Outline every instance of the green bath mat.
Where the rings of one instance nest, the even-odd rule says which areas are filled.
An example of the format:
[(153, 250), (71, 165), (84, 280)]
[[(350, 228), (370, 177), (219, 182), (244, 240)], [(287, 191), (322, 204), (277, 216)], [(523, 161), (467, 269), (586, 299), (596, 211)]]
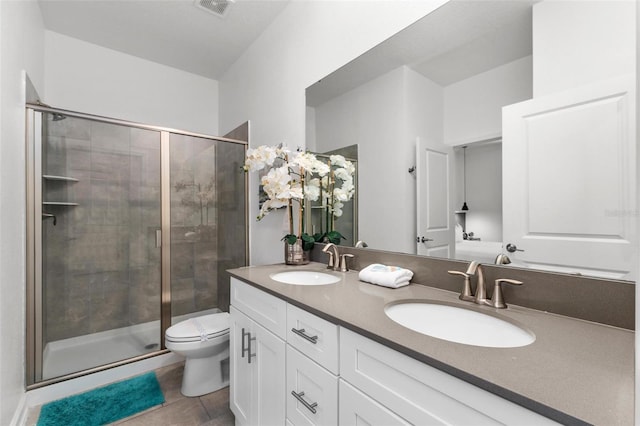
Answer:
[(143, 375), (95, 389), (87, 392), (62, 399), (43, 405), (37, 424), (39, 426), (95, 426), (107, 424), (116, 421), (160, 404), (165, 401), (157, 379), (155, 373), (151, 372)]

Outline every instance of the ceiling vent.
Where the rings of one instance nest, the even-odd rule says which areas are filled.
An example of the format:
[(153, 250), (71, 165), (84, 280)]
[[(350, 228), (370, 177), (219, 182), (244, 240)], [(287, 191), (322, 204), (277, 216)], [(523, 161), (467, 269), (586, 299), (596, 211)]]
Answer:
[(228, 12), (229, 8), (234, 2), (234, 0), (195, 0), (195, 6), (199, 8), (215, 15), (219, 17), (224, 17)]

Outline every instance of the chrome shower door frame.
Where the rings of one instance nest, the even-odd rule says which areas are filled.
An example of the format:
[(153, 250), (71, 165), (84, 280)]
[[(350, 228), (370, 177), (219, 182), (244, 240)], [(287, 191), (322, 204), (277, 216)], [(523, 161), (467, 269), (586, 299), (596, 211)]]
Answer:
[[(37, 104), (26, 104), (26, 111), (26, 217), (26, 349), (26, 376), (27, 390), (33, 389), (149, 358), (169, 352), (165, 347), (165, 331), (171, 324), (171, 200), (170, 161), (170, 134), (176, 134), (190, 136), (223, 142), (243, 145), (245, 154), (248, 147), (247, 141), (207, 135), (70, 111)], [(160, 334), (160, 349), (156, 351), (47, 380), (42, 380), (43, 350), (43, 280), (42, 267), (43, 263), (42, 238), (42, 135), (43, 113), (61, 114), (67, 116), (92, 120), (100, 122), (160, 132), (161, 232)], [(244, 219), (248, 231), (248, 176), (244, 174)], [(247, 230), (244, 247), (246, 263), (249, 263), (249, 238)]]

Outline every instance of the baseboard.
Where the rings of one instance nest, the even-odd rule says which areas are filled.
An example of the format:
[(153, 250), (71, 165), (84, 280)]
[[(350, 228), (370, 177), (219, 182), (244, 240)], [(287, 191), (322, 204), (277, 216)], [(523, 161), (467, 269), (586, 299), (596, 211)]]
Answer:
[(27, 403), (27, 396), (25, 392), (21, 397), (17, 406), (10, 424), (12, 426), (25, 426), (27, 421), (29, 407)]

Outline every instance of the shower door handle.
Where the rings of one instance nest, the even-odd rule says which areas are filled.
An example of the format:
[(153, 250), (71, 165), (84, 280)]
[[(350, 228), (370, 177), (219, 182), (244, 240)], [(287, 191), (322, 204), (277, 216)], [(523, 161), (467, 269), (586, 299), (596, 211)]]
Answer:
[(161, 248), (162, 244), (162, 231), (161, 229), (157, 229), (155, 233), (155, 247), (157, 248)]

